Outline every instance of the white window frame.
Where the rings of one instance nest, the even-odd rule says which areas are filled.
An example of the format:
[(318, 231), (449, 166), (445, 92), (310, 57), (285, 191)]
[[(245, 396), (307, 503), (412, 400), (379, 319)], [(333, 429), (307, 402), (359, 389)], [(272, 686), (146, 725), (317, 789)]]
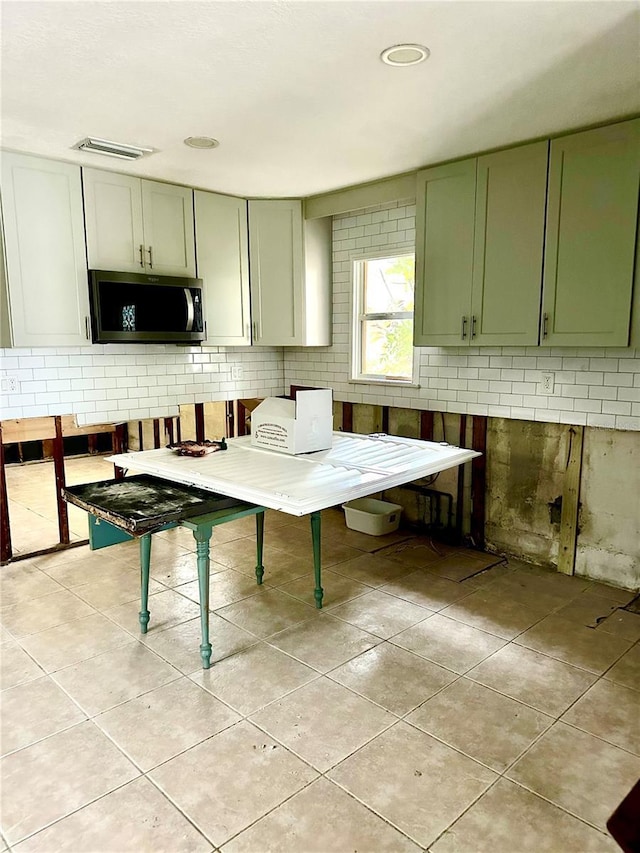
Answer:
[[(419, 387), (417, 381), (419, 366), (419, 350), (413, 345), (412, 378), (387, 377), (377, 374), (366, 374), (362, 372), (362, 323), (364, 319), (391, 319), (401, 316), (395, 313), (370, 314), (366, 316), (362, 310), (363, 292), (362, 269), (365, 261), (399, 257), (406, 255), (415, 255), (415, 245), (399, 245), (349, 256), (351, 291), (351, 333), (352, 343), (351, 350), (350, 383), (381, 384), (408, 387)], [(410, 316), (415, 322), (415, 312), (406, 312), (406, 316)]]

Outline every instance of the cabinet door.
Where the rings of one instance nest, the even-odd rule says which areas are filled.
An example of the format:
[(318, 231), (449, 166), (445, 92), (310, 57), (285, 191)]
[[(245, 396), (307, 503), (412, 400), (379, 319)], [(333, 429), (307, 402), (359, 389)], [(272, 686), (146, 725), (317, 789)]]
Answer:
[(251, 345), (249, 286), (247, 201), (242, 199), (199, 191), (194, 193), (196, 233), (196, 249), (198, 276), (203, 280), (207, 343), (213, 345)]
[(471, 342), (480, 345), (507, 345), (514, 346), (537, 345), (538, 341), (542, 274), (547, 172), (548, 142), (542, 142), (478, 157), (472, 297)]
[(301, 202), (284, 200), (258, 200), (249, 202), (249, 226), (251, 305), (254, 330), (254, 343), (261, 345), (281, 346), (303, 344), (303, 238)]
[(158, 182), (142, 180), (142, 200), (147, 269), (162, 275), (184, 276), (195, 277), (195, 255), (193, 197), (192, 189)]
[(554, 140), (551, 145), (545, 256), (543, 309), (544, 319), (542, 343), (546, 345), (624, 346), (628, 344), (636, 236), (640, 174), (640, 120), (636, 119)]
[(476, 177), (476, 160), (472, 159), (422, 171), (418, 174), (416, 214), (416, 290), (414, 332), (414, 345), (421, 346), (467, 345), (469, 341), (470, 327)]
[(141, 273), (145, 268), (145, 252), (142, 213), (141, 182), (139, 178), (110, 172), (84, 168), (83, 175), (87, 248), (89, 268)]
[(89, 310), (80, 167), (64, 163), (27, 156), (7, 153), (2, 156), (2, 203), (5, 238), (6, 263), (11, 317), (13, 346), (46, 346), (86, 345), (89, 338), (88, 323)]

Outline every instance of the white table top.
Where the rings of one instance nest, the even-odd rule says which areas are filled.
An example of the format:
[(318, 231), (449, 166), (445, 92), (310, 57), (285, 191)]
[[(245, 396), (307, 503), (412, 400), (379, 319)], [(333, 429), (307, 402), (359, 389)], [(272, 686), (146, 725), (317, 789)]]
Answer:
[(197, 458), (181, 456), (166, 448), (113, 455), (106, 460), (123, 468), (153, 475), (182, 484), (196, 486), (294, 515), (300, 516), (409, 482), (467, 462), (480, 453), (448, 445), (395, 436), (367, 436), (334, 432), (332, 449), (296, 456), (252, 446), (250, 436), (227, 440), (228, 449)]

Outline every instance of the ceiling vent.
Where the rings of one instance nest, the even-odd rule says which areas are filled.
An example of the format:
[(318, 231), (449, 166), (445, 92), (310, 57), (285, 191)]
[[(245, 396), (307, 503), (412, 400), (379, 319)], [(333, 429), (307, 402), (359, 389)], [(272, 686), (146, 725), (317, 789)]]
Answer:
[(78, 150), (96, 153), (128, 160), (136, 160), (148, 154), (153, 153), (153, 149), (118, 143), (93, 137), (87, 137), (74, 145), (73, 148)]

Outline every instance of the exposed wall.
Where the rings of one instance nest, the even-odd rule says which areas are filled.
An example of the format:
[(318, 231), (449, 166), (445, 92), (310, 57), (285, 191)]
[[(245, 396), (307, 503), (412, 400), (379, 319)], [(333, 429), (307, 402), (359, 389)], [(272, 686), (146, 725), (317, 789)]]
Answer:
[[(46, 415), (75, 414), (79, 424), (118, 422), (176, 415), (181, 404), (280, 394), (284, 392), (282, 350), (278, 348), (249, 348), (180, 347), (173, 345), (120, 345), (113, 344), (82, 347), (15, 349), (0, 350), (0, 377), (13, 376), (19, 380), (19, 393), (10, 395), (3, 390), (0, 400), (0, 418), (26, 418)], [(232, 377), (232, 369), (243, 374), (237, 379)]]
[[(544, 422), (550, 422), (634, 430), (640, 430), (640, 352), (633, 348), (595, 348), (499, 347), (419, 348), (418, 388), (350, 382), (349, 364), (352, 292), (351, 287), (351, 260), (353, 256), (380, 250), (401, 250), (415, 246), (415, 203), (404, 200), (358, 211), (333, 219), (333, 276), (334, 342), (330, 348), (284, 349), (284, 376), (286, 388), (289, 384), (331, 386), (337, 398), (341, 400)], [(547, 396), (537, 393), (542, 371), (555, 372), (555, 395)]]

